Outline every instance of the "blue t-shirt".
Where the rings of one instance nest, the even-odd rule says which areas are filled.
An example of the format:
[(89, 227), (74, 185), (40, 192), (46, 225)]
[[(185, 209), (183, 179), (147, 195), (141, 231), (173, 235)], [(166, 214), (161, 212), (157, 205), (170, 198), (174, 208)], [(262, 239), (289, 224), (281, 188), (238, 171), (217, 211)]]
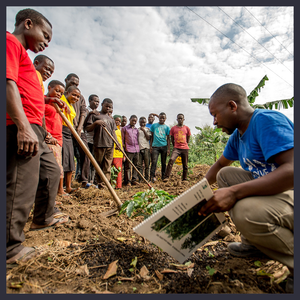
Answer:
[(151, 127), (154, 123), (150, 124), (152, 123), (147, 123), (145, 126), (150, 129)]
[(153, 138), (152, 147), (162, 147), (167, 145), (167, 138), (165, 138), (169, 135), (170, 131), (170, 127), (165, 124), (153, 123), (150, 129), (150, 130), (153, 134)]
[(260, 109), (256, 109), (254, 112), (247, 129), (241, 137), (237, 128), (230, 137), (223, 153), (224, 157), (231, 161), (239, 160), (243, 169), (251, 172), (254, 178), (258, 178), (267, 174), (275, 170), (279, 166), (275, 162), (271, 162), (270, 158), (275, 155), (294, 147), (294, 124), (286, 116), (279, 112), (270, 110)]

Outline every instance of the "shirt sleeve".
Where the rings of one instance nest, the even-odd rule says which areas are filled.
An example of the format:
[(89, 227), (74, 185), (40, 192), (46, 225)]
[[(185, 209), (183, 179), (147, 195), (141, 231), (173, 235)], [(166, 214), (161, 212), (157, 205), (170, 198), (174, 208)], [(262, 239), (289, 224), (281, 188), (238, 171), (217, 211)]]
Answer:
[(290, 123), (288, 119), (284, 114), (278, 113), (276, 114), (271, 113), (267, 114), (260, 114), (256, 116), (254, 124), (255, 131), (254, 133), (260, 146), (261, 150), (267, 162), (273, 156), (282, 152), (290, 149), (294, 147), (294, 127), (291, 121)]
[(12, 80), (16, 82), (18, 81), (19, 65), (19, 60), (21, 55), (19, 47), (12, 41), (8, 39), (6, 39), (6, 78)]

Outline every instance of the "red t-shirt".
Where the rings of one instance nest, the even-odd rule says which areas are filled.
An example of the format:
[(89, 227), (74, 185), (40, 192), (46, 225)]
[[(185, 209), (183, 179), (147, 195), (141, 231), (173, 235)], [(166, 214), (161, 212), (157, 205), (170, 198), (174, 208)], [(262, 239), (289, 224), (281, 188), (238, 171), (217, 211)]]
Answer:
[(55, 138), (56, 138), (60, 146), (62, 146), (63, 142), (62, 133), (62, 120), (59, 114), (53, 106), (48, 104), (45, 104), (45, 122), (47, 131)]
[(183, 149), (189, 149), (187, 142), (187, 136), (190, 136), (191, 134), (189, 127), (184, 125), (183, 127), (180, 127), (176, 125), (171, 128), (170, 135), (174, 137), (174, 148)]
[[(19, 90), (24, 111), (30, 124), (37, 124), (42, 126), (42, 120), (45, 109), (44, 96), (36, 72), (35, 68), (26, 50), (14, 35), (6, 31), (6, 78), (12, 80), (16, 83)], [(10, 125), (15, 124), (7, 113), (6, 116), (6, 125)]]

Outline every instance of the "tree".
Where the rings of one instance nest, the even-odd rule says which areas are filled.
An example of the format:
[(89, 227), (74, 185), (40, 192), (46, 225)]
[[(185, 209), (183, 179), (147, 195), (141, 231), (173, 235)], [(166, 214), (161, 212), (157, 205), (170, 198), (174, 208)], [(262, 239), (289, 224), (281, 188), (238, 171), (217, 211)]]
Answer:
[[(264, 104), (254, 104), (257, 96), (259, 96), (259, 93), (264, 86), (265, 85), (265, 81), (269, 80), (266, 74), (259, 83), (251, 92), (247, 97), (250, 105), (254, 108), (257, 109), (268, 109), (272, 110), (273, 108), (278, 109), (282, 109), (280, 108), (286, 109), (290, 107), (293, 107), (294, 103), (294, 97), (293, 97), (289, 99), (275, 100), (276, 101), (267, 102)], [(197, 102), (200, 104), (207, 105), (210, 99), (208, 98), (191, 98), (192, 103), (193, 102)]]

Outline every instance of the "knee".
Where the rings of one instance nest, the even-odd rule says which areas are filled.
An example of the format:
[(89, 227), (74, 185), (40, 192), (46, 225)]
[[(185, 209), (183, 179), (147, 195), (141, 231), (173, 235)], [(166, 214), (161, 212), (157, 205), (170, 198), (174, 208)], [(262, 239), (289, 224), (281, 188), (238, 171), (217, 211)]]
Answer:
[(228, 187), (227, 179), (226, 181), (227, 175), (228, 173), (231, 168), (232, 167), (222, 167), (224, 168), (220, 169), (216, 176), (216, 178), (218, 185), (220, 188), (224, 187)]

